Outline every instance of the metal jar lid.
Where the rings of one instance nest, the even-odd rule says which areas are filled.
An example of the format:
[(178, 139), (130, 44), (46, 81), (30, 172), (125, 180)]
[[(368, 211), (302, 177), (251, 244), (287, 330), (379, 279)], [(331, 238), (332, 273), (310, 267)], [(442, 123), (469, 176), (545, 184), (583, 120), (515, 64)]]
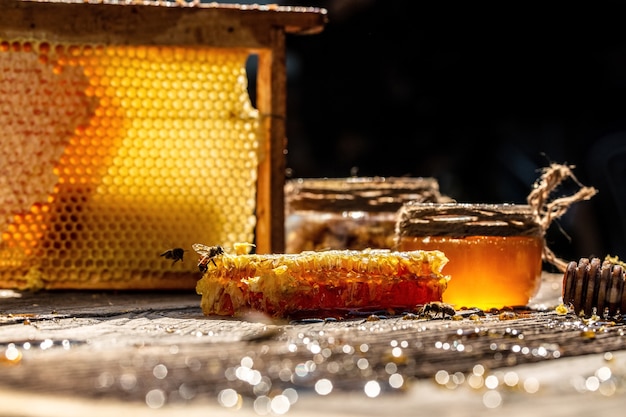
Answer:
[(442, 236), (453, 237), (480, 236), (543, 236), (543, 230), (533, 214), (532, 208), (528, 205), (502, 204), (481, 204), (453, 203), (439, 204), (408, 202), (403, 205), (399, 211), (396, 226), (396, 238), (411, 237)]
[(300, 210), (310, 210), (324, 212), (364, 211), (369, 212), (396, 212), (406, 201), (437, 202), (450, 201), (452, 200), (440, 194), (438, 182), (435, 178), (423, 177), (350, 177), (346, 178), (296, 179), (287, 181), (285, 187), (285, 200), (288, 213)]

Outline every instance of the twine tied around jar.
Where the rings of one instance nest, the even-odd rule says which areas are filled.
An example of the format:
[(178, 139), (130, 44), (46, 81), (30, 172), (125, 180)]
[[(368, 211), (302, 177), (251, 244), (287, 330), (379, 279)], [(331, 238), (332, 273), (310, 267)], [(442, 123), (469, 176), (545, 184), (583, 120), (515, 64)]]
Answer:
[[(527, 204), (531, 206), (534, 218), (543, 230), (544, 236), (552, 221), (562, 216), (569, 208), (573, 204), (577, 202), (591, 199), (598, 191), (593, 187), (588, 187), (579, 182), (571, 170), (575, 167), (553, 163), (548, 167), (544, 168), (542, 174), (538, 180), (534, 183), (533, 188), (527, 197)], [(574, 195), (559, 197), (549, 201), (550, 195), (562, 182), (568, 178), (574, 181), (580, 188)], [(562, 272), (567, 270), (568, 262), (558, 258), (544, 241), (543, 259), (552, 264)]]

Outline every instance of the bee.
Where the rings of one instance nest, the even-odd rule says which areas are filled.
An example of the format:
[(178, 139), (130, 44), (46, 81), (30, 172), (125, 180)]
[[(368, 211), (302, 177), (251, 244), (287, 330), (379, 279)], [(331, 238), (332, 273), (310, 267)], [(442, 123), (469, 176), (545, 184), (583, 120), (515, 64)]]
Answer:
[(419, 312), (419, 316), (423, 317), (427, 316), (431, 318), (435, 318), (439, 315), (441, 318), (445, 318), (446, 316), (451, 317), (455, 316), (456, 312), (453, 306), (442, 302), (437, 301), (433, 301), (423, 305)]
[(165, 258), (166, 259), (171, 259), (173, 260), (172, 265), (179, 261), (183, 262), (183, 258), (185, 250), (182, 248), (176, 247), (178, 248), (173, 248), (166, 251), (160, 254), (160, 256)]
[(192, 247), (196, 252), (202, 256), (198, 264), (198, 268), (200, 272), (205, 273), (208, 268), (207, 266), (210, 261), (216, 266), (217, 266), (214, 259), (216, 256), (221, 255), (225, 253), (223, 248), (219, 245), (215, 246), (208, 246), (201, 244), (193, 244)]

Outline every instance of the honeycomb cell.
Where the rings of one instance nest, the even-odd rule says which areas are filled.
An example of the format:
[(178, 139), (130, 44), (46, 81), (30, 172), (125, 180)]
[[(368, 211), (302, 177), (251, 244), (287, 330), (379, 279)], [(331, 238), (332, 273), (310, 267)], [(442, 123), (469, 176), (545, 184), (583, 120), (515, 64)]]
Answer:
[[(255, 224), (255, 184), (259, 138), (257, 116), (247, 97), (245, 71), (246, 53), (204, 48), (183, 48), (83, 45), (0, 39), (0, 117), (7, 138), (0, 150), (0, 160), (10, 174), (1, 180), (0, 200), (10, 215), (0, 222), (0, 277), (14, 275), (19, 268), (37, 266), (47, 281), (70, 279), (89, 281), (94, 277), (124, 280), (130, 270), (157, 277), (164, 273), (164, 264), (153, 256), (165, 245), (187, 246), (195, 242), (218, 242), (227, 246), (237, 241), (252, 241)], [(196, 271), (192, 261), (180, 270)]]

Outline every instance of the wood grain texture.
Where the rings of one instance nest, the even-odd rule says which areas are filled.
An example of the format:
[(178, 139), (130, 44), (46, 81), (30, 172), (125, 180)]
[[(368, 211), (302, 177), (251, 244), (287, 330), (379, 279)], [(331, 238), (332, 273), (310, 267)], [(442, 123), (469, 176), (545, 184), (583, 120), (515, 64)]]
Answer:
[[(197, 295), (188, 293), (100, 292), (55, 292), (21, 293), (0, 290), (0, 359), (0, 397), (5, 408), (27, 393), (39, 404), (60, 404), (63, 415), (95, 405), (103, 412), (122, 409), (141, 411), (156, 405), (164, 412), (211, 410), (219, 414), (229, 410), (219, 407), (219, 394), (227, 389), (239, 393), (244, 414), (254, 414), (254, 400), (274, 397), (289, 388), (298, 392), (299, 400), (292, 406), (294, 415), (307, 415), (312, 407), (326, 409), (330, 415), (374, 415), (387, 407), (396, 407), (399, 415), (410, 415), (411, 408), (420, 405), (433, 412), (450, 411), (445, 415), (480, 415), (487, 410), (482, 400), (487, 388), (471, 389), (466, 383), (451, 391), (432, 381), (438, 370), (469, 376), (477, 363), (485, 368), (485, 376), (515, 372), (520, 378), (541, 381), (540, 394), (525, 393), (521, 386), (496, 389), (505, 409), (522, 416), (523, 405), (536, 400), (553, 410), (564, 405), (558, 398), (565, 397), (570, 402), (564, 409), (571, 411), (576, 404), (590, 409), (589, 396), (609, 409), (625, 405), (626, 370), (624, 325), (616, 322), (582, 323), (574, 315), (560, 316), (548, 306), (558, 302), (560, 276), (545, 276), (541, 294), (533, 302), (546, 310), (519, 311), (516, 316), (492, 314), (476, 317), (465, 311), (462, 320), (408, 320), (404, 317), (357, 318), (335, 321), (314, 319), (295, 322), (273, 322), (255, 315), (238, 319), (202, 316)], [(602, 366), (611, 366), (617, 388), (612, 395), (575, 391), (572, 383), (592, 376)], [(315, 383), (323, 378), (333, 382), (333, 394), (325, 398), (315, 393)], [(382, 392), (374, 400), (364, 395), (364, 385), (376, 380)], [(391, 372), (403, 376), (404, 384), (399, 390), (388, 385)], [(8, 349), (17, 350), (21, 356), (16, 362), (5, 360)], [(14, 415), (44, 415), (24, 412)], [(608, 361), (605, 352), (611, 352), (612, 360)]]
[(24, 37), (52, 42), (68, 42), (131, 45), (164, 45), (191, 46), (196, 45), (235, 48), (271, 48), (271, 28), (279, 28), (288, 33), (315, 33), (321, 31), (326, 19), (325, 9), (225, 5), (146, 1), (125, 3), (112, 1), (93, 2), (0, 0), (0, 37), (11, 39)]

